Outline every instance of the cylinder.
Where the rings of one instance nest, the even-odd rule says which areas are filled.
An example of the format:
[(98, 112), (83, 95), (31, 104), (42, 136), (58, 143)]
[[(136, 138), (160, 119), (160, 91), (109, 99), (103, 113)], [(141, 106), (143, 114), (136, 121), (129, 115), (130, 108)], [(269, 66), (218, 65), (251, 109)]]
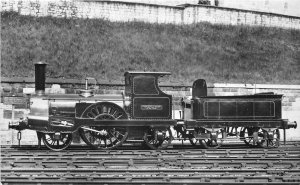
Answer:
[(35, 91), (36, 95), (41, 96), (45, 94), (45, 72), (47, 63), (42, 62), (38, 62), (36, 63), (35, 64)]

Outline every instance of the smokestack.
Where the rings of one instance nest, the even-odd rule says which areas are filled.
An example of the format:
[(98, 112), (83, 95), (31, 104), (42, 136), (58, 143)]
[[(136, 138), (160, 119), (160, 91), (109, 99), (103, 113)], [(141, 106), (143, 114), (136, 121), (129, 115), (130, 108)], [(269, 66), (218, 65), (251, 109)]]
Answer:
[(45, 72), (47, 71), (45, 71), (47, 63), (42, 62), (38, 62), (36, 63), (35, 64), (35, 91), (36, 95), (41, 96), (45, 94)]

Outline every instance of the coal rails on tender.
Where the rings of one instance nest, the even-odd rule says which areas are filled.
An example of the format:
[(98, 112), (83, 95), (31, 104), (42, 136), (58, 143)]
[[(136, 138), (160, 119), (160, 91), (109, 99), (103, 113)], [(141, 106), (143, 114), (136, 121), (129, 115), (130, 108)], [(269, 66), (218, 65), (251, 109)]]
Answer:
[[(28, 118), (9, 124), (9, 128), (18, 130), (31, 129), (37, 132), (39, 147), (42, 141), (49, 149), (58, 151), (66, 148), (71, 144), (73, 133), (78, 131), (83, 141), (92, 148), (106, 150), (119, 147), (126, 139), (143, 141), (150, 149), (165, 149), (171, 144), (172, 140), (189, 140), (191, 144), (197, 147), (216, 148), (233, 140), (243, 140), (246, 145), (270, 148), (279, 146), (280, 136), (279, 129), (284, 129), (284, 142), (286, 129), (297, 127), (297, 123), (282, 119), (282, 96), (269, 93), (239, 96), (207, 96), (207, 86), (205, 80), (201, 79), (194, 81), (192, 88), (192, 97), (182, 97), (180, 104), (180, 110), (172, 111), (172, 96), (164, 93), (158, 86), (158, 78), (171, 73), (165, 72), (125, 72), (125, 91), (121, 94), (94, 94), (92, 89), (88, 85), (91, 79), (87, 78), (85, 89), (80, 90), (80, 94), (45, 94), (45, 63), (35, 63), (36, 87), (36, 93), (30, 97), (30, 112)], [(180, 113), (175, 120), (174, 112)]]

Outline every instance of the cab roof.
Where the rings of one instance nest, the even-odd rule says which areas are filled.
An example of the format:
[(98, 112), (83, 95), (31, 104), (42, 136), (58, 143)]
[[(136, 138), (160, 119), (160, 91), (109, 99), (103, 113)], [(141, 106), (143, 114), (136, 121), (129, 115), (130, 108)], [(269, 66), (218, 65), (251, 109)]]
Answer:
[(171, 75), (171, 73), (169, 72), (153, 72), (137, 71), (128, 71), (124, 73), (124, 76), (130, 75), (134, 76), (137, 75), (147, 75), (160, 76)]

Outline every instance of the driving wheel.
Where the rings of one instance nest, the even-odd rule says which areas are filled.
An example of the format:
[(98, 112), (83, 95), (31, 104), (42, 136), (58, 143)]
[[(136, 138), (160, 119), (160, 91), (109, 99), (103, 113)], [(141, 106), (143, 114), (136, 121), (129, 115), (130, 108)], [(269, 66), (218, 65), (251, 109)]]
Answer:
[(206, 132), (211, 134), (211, 137), (206, 139), (201, 139), (200, 142), (201, 146), (207, 149), (214, 149), (218, 148), (222, 145), (223, 141), (223, 135), (221, 130), (218, 131), (214, 133), (216, 134), (213, 134), (209, 131)]
[[(106, 150), (115, 148), (121, 145), (126, 140), (128, 135), (128, 131), (127, 127), (123, 127), (117, 126), (116, 127), (110, 126), (102, 126), (82, 126), (79, 130), (80, 135), (84, 142), (88, 145), (95, 149)], [(122, 108), (117, 105), (113, 103), (107, 102), (97, 103), (92, 105), (86, 109), (83, 113), (81, 117), (84, 118), (90, 118), (94, 120), (109, 120), (126, 119), (128, 118), (126, 112)]]
[(148, 128), (144, 135), (144, 139), (146, 146), (147, 146), (151, 149), (158, 150), (165, 149), (171, 144), (172, 140), (172, 133), (170, 128), (160, 128), (162, 129), (154, 128)]

